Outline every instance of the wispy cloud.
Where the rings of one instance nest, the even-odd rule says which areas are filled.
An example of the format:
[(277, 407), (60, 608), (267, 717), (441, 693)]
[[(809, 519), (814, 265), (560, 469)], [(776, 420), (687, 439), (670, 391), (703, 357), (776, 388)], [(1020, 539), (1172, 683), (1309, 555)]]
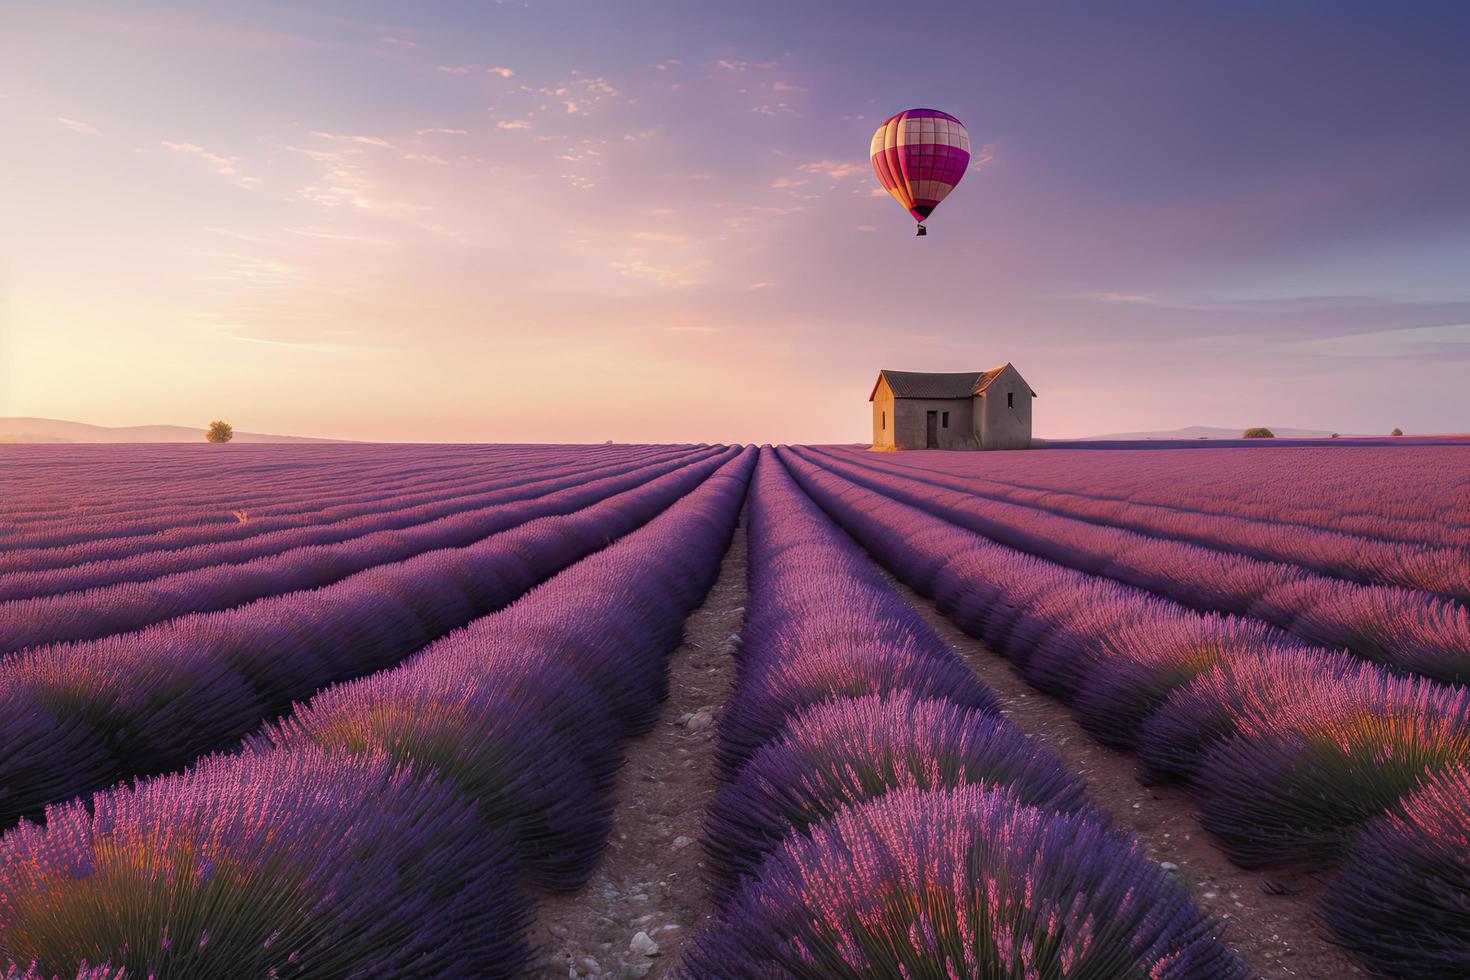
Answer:
[(512, 78), (516, 73), (511, 69), (506, 67), (496, 66), (485, 69), (486, 73), (496, 75), (502, 78)]
[(469, 131), (465, 129), (437, 127), (419, 129), (415, 131), (417, 136), (434, 135), (467, 135)]
[(91, 125), (81, 121), (65, 117), (56, 117), (55, 121), (66, 129), (76, 133), (88, 135), (100, 135), (100, 131)]
[(213, 260), (216, 271), (198, 277), (203, 281), (227, 284), (230, 288), (257, 291), (276, 291), (294, 286), (304, 280), (304, 273), (294, 265), (272, 258), (234, 252), (204, 252), (203, 257)]
[(236, 240), (254, 243), (263, 243), (268, 240), (263, 236), (252, 234), (231, 229), (215, 227), (208, 227), (203, 230), (207, 232)]
[(834, 179), (843, 179), (848, 177), (864, 175), (871, 172), (869, 164), (852, 161), (838, 161), (824, 160), (802, 164), (798, 168), (801, 172), (819, 175)]
[(261, 183), (261, 178), (240, 174), (237, 169), (238, 158), (215, 153), (193, 143), (164, 140), (160, 144), (169, 150), (197, 157), (209, 164), (215, 173), (232, 179), (237, 185), (247, 189), (253, 188)]
[(291, 350), (338, 354), (354, 354), (383, 353), (384, 349), (365, 346), (323, 341), (292, 340), (254, 336), (243, 334), (232, 334), (233, 339), (247, 343)]
[(796, 213), (812, 209), (810, 205), (789, 206), (787, 207), (751, 204), (743, 205), (745, 210), (782, 215)]
[[(606, 101), (623, 98), (624, 93), (608, 79), (601, 76), (588, 76), (574, 70), (568, 79), (559, 83), (537, 87), (522, 86), (520, 91), (540, 95), (561, 105), (567, 114), (586, 114), (601, 108)], [(544, 102), (540, 108), (548, 108)]]
[(532, 124), (529, 120), (523, 119), (518, 119), (514, 120), (502, 120), (497, 123), (497, 128), (504, 130), (528, 130), (532, 128)]
[(680, 266), (662, 266), (647, 262), (641, 259), (630, 259), (610, 262), (610, 268), (627, 278), (651, 281), (660, 286), (687, 286), (696, 284), (702, 281), (697, 274), (705, 263), (701, 262)]
[(1470, 322), (1413, 328), (1375, 331), (1309, 339), (1286, 344), (1298, 354), (1316, 357), (1335, 357), (1359, 359), (1401, 358), (1415, 360), (1428, 358), (1456, 361), (1470, 359)]
[(1089, 299), (1096, 302), (1114, 304), (1129, 304), (1162, 307), (1167, 307), (1174, 305), (1150, 294), (1110, 291), (1095, 291), (1081, 294), (1081, 298)]
[(680, 234), (640, 231), (633, 234), (634, 239), (664, 244), (684, 244), (688, 242), (688, 237)]
[(754, 62), (743, 60), (720, 59), (716, 61), (717, 67), (728, 71), (745, 72), (754, 69), (770, 69), (775, 67), (780, 63), (773, 60), (768, 61)]
[(287, 228), (284, 230), (289, 234), (301, 237), (334, 241), (345, 241), (379, 245), (388, 244), (387, 240), (379, 237), (337, 232), (312, 226)]
[(434, 70), (441, 73), (460, 75), (468, 74), (473, 69), (469, 66), (455, 66), (437, 65)]
[(393, 148), (393, 144), (389, 141), (380, 137), (344, 134), (337, 134), (329, 132), (312, 130), (310, 135), (317, 138), (340, 142), (344, 142), (386, 148)]

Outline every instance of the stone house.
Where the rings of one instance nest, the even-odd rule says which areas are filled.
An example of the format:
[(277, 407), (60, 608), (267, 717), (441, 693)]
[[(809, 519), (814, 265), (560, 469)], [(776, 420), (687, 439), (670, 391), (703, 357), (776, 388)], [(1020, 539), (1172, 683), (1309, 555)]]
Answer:
[(1019, 449), (1030, 448), (1032, 429), (1032, 400), (1037, 396), (1011, 363), (985, 372), (928, 373), (881, 370), (870, 396), (873, 420), (873, 449), (884, 451), (931, 448), (963, 450)]

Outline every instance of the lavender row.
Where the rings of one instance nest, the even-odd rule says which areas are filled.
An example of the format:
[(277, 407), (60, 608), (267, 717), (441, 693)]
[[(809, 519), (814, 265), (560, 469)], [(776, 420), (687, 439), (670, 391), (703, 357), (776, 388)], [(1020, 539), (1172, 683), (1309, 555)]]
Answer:
[(0, 821), (7, 822), (125, 775), (177, 768), (201, 753), (225, 746), (264, 719), (324, 685), (389, 667), (442, 634), (504, 605), (535, 584), (652, 518), (738, 453), (733, 448), (567, 515), (540, 518), (462, 548), (437, 550), (391, 566), (369, 569), (326, 588), (276, 597), (224, 612), (188, 616), (127, 635), (40, 648), (9, 658), (0, 667)]
[[(1199, 613), (1143, 592), (1006, 548), (924, 512), (845, 481), (788, 454), (798, 480), (818, 503), (897, 576), (934, 600), (960, 626), (1012, 660), (1031, 683), (1069, 703), (1085, 727), (1107, 745), (1137, 750), (1146, 780), (1183, 782), (1200, 803), (1202, 822), (1232, 859), (1245, 866), (1332, 866), (1349, 853), (1349, 870), (1386, 847), (1371, 829), (1396, 815), (1412, 822), (1414, 795), (1470, 763), (1470, 689), (1445, 687), (1427, 679), (1398, 677), (1353, 657), (1281, 642), (1250, 621)], [(1460, 902), (1449, 889), (1415, 890), (1404, 876), (1397, 886), (1359, 896), (1383, 929), (1413, 934), (1417, 922), (1456, 922), (1449, 946), (1463, 950), (1470, 937)], [(1441, 881), (1463, 880), (1464, 850), (1427, 853)], [(1410, 953), (1430, 976), (1446, 955), (1426, 946)], [(1346, 871), (1324, 900), (1330, 909), (1355, 892)], [(1458, 839), (1437, 830), (1424, 836), (1455, 841), (1469, 833), (1464, 807), (1441, 818), (1460, 821)]]
[(364, 516), (388, 513), (416, 504), (442, 502), (483, 491), (501, 489), (603, 467), (637, 462), (649, 454), (612, 453), (607, 460), (569, 460), (558, 466), (472, 472), (443, 483), (414, 488), (409, 494), (393, 487), (314, 496), (312, 505), (274, 515), (234, 505), (216, 507), (206, 520), (191, 519), (168, 508), (142, 525), (112, 517), (96, 520), (72, 520), (61, 535), (53, 534), (46, 544), (34, 547), (9, 546), (0, 558), (0, 570), (11, 572), (45, 571), (92, 562), (131, 558), (142, 553), (169, 551), (196, 545), (247, 540), (264, 534)]
[(512, 605), (434, 643), (400, 667), (330, 689), (247, 743), (258, 750), (289, 749), (305, 745), (360, 751), (380, 749), (417, 768), (431, 768), (475, 803), (486, 821), (510, 831), (522, 870), (537, 887), (571, 891), (583, 885), (606, 839), (613, 805), (612, 783), (621, 759), (620, 742), (652, 728), (668, 687), (666, 656), (682, 639), (684, 619), (709, 591), (730, 538), (753, 464), (754, 450), (746, 450), (640, 531), (565, 570)]
[(1347, 532), (1376, 539), (1470, 547), (1470, 488), (1464, 480), (1470, 446), (1408, 444), (1386, 448), (1340, 444), (1328, 447), (1137, 448), (1092, 450), (1079, 448), (978, 457), (971, 454), (926, 454), (913, 460), (924, 467), (963, 478), (981, 476), (1031, 490), (1067, 489), (1098, 499), (1152, 505)]
[(494, 467), (510, 470), (556, 465), (556, 458), (543, 454), (530, 455), (513, 447), (494, 447), (482, 452), (464, 451), (449, 456), (425, 447), (358, 447), (349, 455), (327, 453), (293, 454), (287, 446), (282, 453), (256, 457), (236, 446), (223, 451), (206, 447), (167, 447), (163, 462), (144, 447), (133, 446), (133, 453), (106, 466), (98, 456), (107, 447), (73, 447), (61, 458), (36, 458), (33, 454), (16, 453), (2, 513), (10, 531), (36, 532), (79, 519), (113, 520), (121, 524), (150, 520), (157, 513), (203, 514), (214, 520), (233, 507), (248, 507), (261, 513), (320, 506), (321, 499), (362, 493), (367, 488), (389, 491), (461, 478)]
[(1453, 980), (1470, 976), (1470, 767), (1463, 765), (1445, 771), (1405, 799), (1397, 810), (1373, 821), (1351, 848), (1323, 903), (1324, 916), (1346, 946), (1369, 960), (1381, 972), (1391, 976)]
[[(223, 451), (207, 446), (131, 444), (127, 445), (7, 446), (5, 452), (10, 463), (3, 483), (7, 494), (1, 514), (17, 523), (53, 520), (70, 512), (127, 512), (134, 506), (159, 502), (151, 493), (163, 486), (168, 496), (186, 504), (220, 502), (219, 494), (253, 493), (263, 500), (339, 471), (362, 475), (387, 472), (393, 454), (378, 446), (277, 447), (273, 449), (233, 446)], [(446, 446), (407, 448), (407, 468), (418, 474), (482, 463), (487, 454), (445, 452)], [(495, 447), (488, 452), (499, 455), (506, 447)], [(404, 447), (395, 447), (402, 462)]]
[(528, 910), (523, 883), (570, 889), (585, 879), (606, 838), (620, 740), (648, 726), (666, 685), (665, 654), (680, 641), (683, 618), (709, 588), (729, 539), (750, 471), (750, 453), (730, 462), (644, 528), (566, 570), (513, 605), (439, 641), (396, 670), (324, 692), (248, 744), (244, 755), (210, 759), (191, 772), (97, 795), (92, 817), (80, 803), (51, 811), (46, 829), (25, 824), (0, 840), (0, 946), (28, 975), (147, 976), (522, 976), (530, 965), (524, 931)]
[(93, 639), (130, 631), (184, 615), (232, 608), (269, 596), (322, 587), (366, 569), (404, 561), (430, 550), (468, 546), (477, 540), (541, 516), (567, 513), (717, 453), (708, 450), (646, 466), (615, 469), (612, 474), (586, 482), (576, 475), (493, 496), (485, 505), (452, 506), (452, 514), (402, 528), (366, 531), (345, 541), (300, 546), (259, 558), (192, 569), (141, 582), (127, 581), (59, 595), (0, 602), (0, 652), (10, 652), (47, 643)]
[[(53, 450), (40, 446), (9, 446), (3, 451), (10, 462), (2, 485), (7, 493), (0, 515), (21, 524), (52, 521), (71, 515), (116, 513), (127, 516), (140, 507), (179, 505), (187, 507), (219, 506), (241, 498), (268, 508), (277, 502), (310, 504), (314, 496), (364, 485), (397, 484), (404, 487), (499, 466), (524, 467), (554, 465), (594, 451), (594, 447), (399, 445), (345, 445), (326, 447), (235, 445), (223, 449), (209, 445), (75, 445)], [(600, 446), (595, 449), (612, 453), (612, 447)]]
[(994, 713), (994, 698), (796, 487), (769, 451), (762, 458), (751, 503), (751, 590), (734, 692), (721, 724), (719, 758), (730, 780), (709, 805), (706, 847), (721, 915), (698, 937), (681, 970), (690, 978), (1075, 975), (1082, 976), (1241, 977), (1244, 969), (1218, 940), (1216, 924), (1196, 911), (1174, 882), (1143, 858), (1129, 838), (1110, 831), (1085, 800), (1081, 780)]
[[(398, 485), (398, 473), (388, 485), (364, 481), (347, 468), (331, 468), (317, 474), (330, 480), (325, 486), (313, 481), (299, 487), (300, 500), (273, 506), (225, 490), (221, 499), (201, 508), (177, 504), (163, 481), (155, 491), (154, 506), (135, 505), (117, 513), (74, 512), (38, 528), (28, 525), (11, 530), (0, 569), (11, 571), (39, 570), (196, 544), (242, 539), (250, 536), (322, 522), (382, 512), (401, 506), (406, 495), (410, 504), (446, 499), (484, 484), (513, 485), (558, 472), (557, 468), (491, 462), (444, 479), (422, 480), (408, 475), (406, 484)], [(204, 464), (196, 478), (205, 484), (222, 478), (217, 469)], [(627, 457), (610, 455), (606, 463)], [(595, 459), (584, 465), (601, 465)]]
[(456, 488), (444, 495), (405, 495), (396, 502), (373, 508), (358, 516), (326, 517), (303, 525), (182, 547), (133, 552), (125, 557), (91, 561), (32, 572), (11, 572), (0, 581), (0, 601), (42, 597), (127, 582), (136, 582), (221, 564), (239, 564), (298, 548), (335, 544), (382, 530), (398, 530), (487, 507), (537, 497), (608, 476), (616, 476), (659, 461), (691, 457), (691, 452), (632, 458), (596, 467), (565, 467), (547, 477), (502, 478), (467, 488)]
[(0, 838), (0, 963), (15, 980), (141, 980), (145, 978), (298, 976), (410, 978), (428, 976), (520, 977), (529, 957), (522, 936), (529, 909), (517, 886), (514, 852), (508, 835), (487, 827), (455, 789), (379, 753), (355, 755), (309, 749), (208, 759), (192, 770), (95, 795), (89, 807), (80, 802), (49, 810), (45, 827), (26, 822)]
[(947, 476), (922, 463), (900, 462), (849, 451), (828, 455), (946, 489), (962, 491), (976, 497), (1026, 506), (1078, 519), (1299, 566), (1334, 577), (1367, 584), (1387, 584), (1434, 593), (1463, 601), (1470, 599), (1470, 552), (1461, 547), (1394, 541), (1300, 525), (1116, 499), (1101, 499), (1079, 491), (1017, 487), (976, 474), (962, 478)]
[[(210, 498), (196, 503), (179, 497), (180, 488), (160, 479), (150, 499), (104, 507), (79, 507), (47, 522), (29, 522), (15, 532), (44, 539), (30, 542), (39, 551), (79, 539), (76, 526), (83, 522), (96, 529), (96, 538), (130, 537), (145, 541), (150, 534), (193, 528), (196, 533), (211, 527), (222, 532), (241, 522), (239, 515), (266, 528), (298, 526), (323, 513), (368, 513), (401, 497), (437, 499), (492, 481), (525, 481), (576, 468), (626, 460), (637, 453), (633, 449), (604, 447), (603, 451), (528, 459), (509, 451), (468, 461), (450, 470), (417, 466), (413, 449), (402, 450), (401, 468), (395, 469), (387, 460), (369, 468), (295, 461), (296, 480), (288, 488), (257, 496), (224, 480), (219, 468), (204, 459), (185, 487), (208, 488)], [(108, 497), (117, 490), (108, 484), (98, 491)]]
[[(1365, 586), (1316, 574), (1296, 567), (1089, 523), (1007, 503), (979, 500), (964, 494), (865, 469), (825, 457), (821, 465), (844, 478), (1008, 546), (1084, 572), (1143, 588), (1195, 609), (1250, 616), (1289, 631), (1307, 642), (1342, 648), (1401, 672), (1414, 673), (1449, 683), (1470, 682), (1470, 608), (1450, 600), (1392, 586)], [(808, 451), (794, 451), (809, 461)]]

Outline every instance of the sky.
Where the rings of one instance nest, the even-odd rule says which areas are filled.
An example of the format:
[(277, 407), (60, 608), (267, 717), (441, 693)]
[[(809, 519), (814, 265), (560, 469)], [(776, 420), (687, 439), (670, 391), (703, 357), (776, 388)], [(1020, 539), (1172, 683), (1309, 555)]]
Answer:
[[(114, 425), (230, 421), (240, 430), (410, 441), (850, 442), (870, 438), (869, 393), (878, 369), (976, 371), (1012, 361), (1036, 390), (1035, 433), (1056, 437), (1194, 425), (1294, 425), (1353, 433), (1470, 431), (1470, 4), (1261, 1), (922, 3), (895, 19), (892, 3), (714, 2), (40, 2), (3, 0), (0, 22), (0, 412)], [(975, 152), (970, 171), (917, 239), (908, 213), (878, 188), (867, 157), (872, 130), (888, 116), (909, 106), (945, 109), (966, 123)]]

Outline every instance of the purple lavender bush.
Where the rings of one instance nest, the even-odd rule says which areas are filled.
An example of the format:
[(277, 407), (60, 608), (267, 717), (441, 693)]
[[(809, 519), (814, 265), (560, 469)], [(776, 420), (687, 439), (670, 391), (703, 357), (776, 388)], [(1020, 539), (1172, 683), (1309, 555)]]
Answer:
[(1019, 802), (1049, 811), (1080, 812), (1088, 807), (1083, 780), (1063, 767), (1056, 758), (1001, 718), (942, 699), (919, 699), (907, 690), (822, 703), (792, 718), (778, 739), (759, 750), (732, 781), (721, 788), (708, 808), (705, 837), (707, 858), (717, 898), (727, 898), (740, 878), (750, 874), (765, 855), (788, 837), (828, 819), (843, 808), (903, 788), (929, 789), (974, 785), (1008, 790)]
[[(327, 690), (269, 732), (276, 744), (285, 748), (307, 743), (363, 754), (384, 754), (421, 772), (432, 772), (475, 804), (486, 824), (510, 831), (519, 861), (535, 884), (569, 891), (583, 885), (610, 826), (611, 800), (588, 774), (568, 733), (555, 731), (540, 718), (538, 703), (513, 696), (492, 676), (461, 670), (429, 670), (432, 661)], [(596, 711), (599, 705), (568, 704), (568, 709)]]
[(52, 973), (40, 972), (34, 963), (24, 969), (12, 963), (3, 975), (4, 980), (127, 980), (126, 970), (119, 968), (115, 969), (107, 964), (95, 966), (84, 963), (79, 966), (75, 972), (69, 971), (63, 976)]
[(1392, 809), (1436, 774), (1470, 763), (1470, 689), (1446, 687), (1424, 678), (1393, 678), (1374, 671), (1348, 678), (1327, 678), (1278, 700), (1269, 713), (1248, 709), (1237, 714), (1238, 736), (1219, 743), (1205, 756), (1194, 784), (1203, 826), (1217, 837), (1230, 858), (1248, 868), (1268, 863), (1322, 865), (1338, 858), (1364, 823)]
[(85, 964), (107, 963), (132, 975), (171, 978), (207, 976), (518, 976), (528, 956), (521, 934), (526, 906), (514, 888), (512, 849), (445, 785), (424, 779), (382, 755), (353, 757), (312, 747), (294, 751), (210, 758), (189, 772), (95, 795), (90, 808), (80, 803), (52, 809), (44, 827), (24, 822), (0, 839), (0, 948), (13, 965), (50, 973), (73, 973)]
[(881, 976), (929, 980), (1066, 976), (1087, 980), (1244, 978), (1247, 972), (1220, 941), (1218, 924), (1195, 909), (1176, 882), (1144, 858), (1128, 837), (1107, 831), (1091, 818), (1017, 806), (1011, 795), (968, 786), (942, 790), (900, 790), (842, 811), (804, 836), (792, 837), (747, 880), (724, 913), (696, 939), (681, 971), (686, 978), (866, 978)]
[(725, 772), (733, 774), (755, 750), (779, 734), (789, 716), (813, 705), (844, 698), (901, 691), (920, 697), (943, 698), (957, 704), (991, 713), (997, 707), (994, 696), (957, 657), (938, 655), (911, 642), (903, 645), (838, 647), (829, 649), (787, 650), (785, 657), (738, 685), (720, 722), (717, 760)]
[(1323, 915), (1339, 940), (1387, 976), (1445, 979), (1470, 977), (1470, 767), (1462, 765), (1447, 769), (1405, 799), (1397, 809), (1371, 822), (1351, 847), (1338, 874), (1330, 880), (1322, 904)]
[(1261, 623), (1239, 617), (1188, 616), (1158, 618), (1104, 638), (1107, 655), (1104, 669), (1090, 672), (1071, 701), (1080, 723), (1099, 741), (1115, 748), (1136, 749), (1145, 720), (1174, 692), (1214, 665), (1256, 658), (1281, 656), (1293, 647), (1280, 645), (1276, 631)]

